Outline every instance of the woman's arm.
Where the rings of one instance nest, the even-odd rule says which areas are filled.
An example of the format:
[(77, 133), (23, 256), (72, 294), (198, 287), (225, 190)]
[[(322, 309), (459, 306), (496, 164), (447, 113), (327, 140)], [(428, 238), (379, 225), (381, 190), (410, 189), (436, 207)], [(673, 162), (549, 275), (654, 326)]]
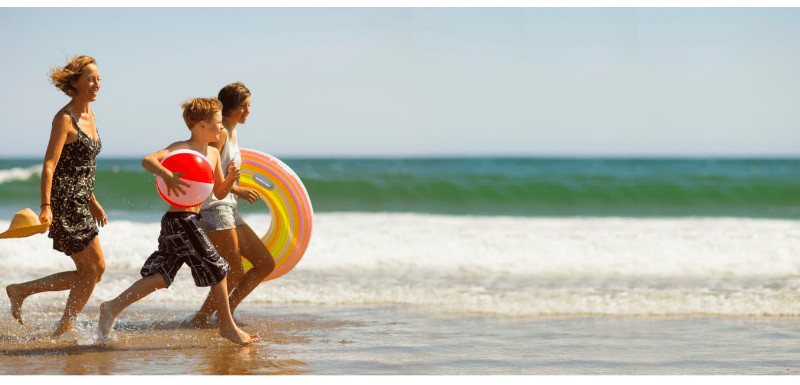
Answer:
[(60, 113), (55, 116), (53, 121), (49, 140), (42, 167), (40, 189), (40, 214), (39, 218), (41, 223), (48, 223), (52, 221), (51, 198), (53, 175), (59, 160), (70, 131), (71, 125), (71, 119), (66, 113)]

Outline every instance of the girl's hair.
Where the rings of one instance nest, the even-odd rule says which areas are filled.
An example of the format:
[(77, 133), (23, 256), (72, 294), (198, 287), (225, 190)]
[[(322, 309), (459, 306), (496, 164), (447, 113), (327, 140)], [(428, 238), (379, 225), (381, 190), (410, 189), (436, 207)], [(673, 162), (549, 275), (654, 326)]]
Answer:
[(52, 67), (48, 75), (50, 82), (67, 95), (71, 97), (73, 96), (75, 90), (71, 83), (79, 78), (88, 64), (96, 64), (95, 59), (89, 56), (83, 55), (75, 56), (63, 67)]
[(195, 98), (181, 104), (183, 111), (183, 117), (189, 129), (191, 129), (196, 124), (201, 121), (209, 121), (217, 111), (222, 111), (222, 104), (215, 98)]
[(240, 106), (245, 100), (251, 96), (249, 89), (241, 82), (235, 82), (224, 87), (219, 91), (218, 96), (219, 101), (222, 103), (223, 107), (222, 112), (223, 116), (227, 116), (231, 110)]

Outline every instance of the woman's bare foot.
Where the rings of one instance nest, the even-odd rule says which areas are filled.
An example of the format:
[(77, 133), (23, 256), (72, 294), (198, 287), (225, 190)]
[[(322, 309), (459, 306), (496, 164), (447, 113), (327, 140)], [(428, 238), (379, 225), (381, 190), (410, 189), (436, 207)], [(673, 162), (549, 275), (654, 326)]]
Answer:
[(257, 342), (259, 338), (258, 334), (251, 335), (243, 331), (237, 327), (232, 328), (234, 329), (225, 328), (221, 327), (219, 332), (220, 336), (240, 345), (247, 345), (251, 343)]
[(116, 316), (108, 304), (105, 302), (100, 305), (100, 314), (98, 324), (98, 329), (100, 340), (106, 341), (113, 327)]
[(6, 287), (7, 296), (9, 297), (11, 311), (12, 317), (16, 319), (21, 325), (25, 325), (21, 317), (21, 307), (25, 297), (22, 297), (17, 288), (18, 285), (13, 284)]

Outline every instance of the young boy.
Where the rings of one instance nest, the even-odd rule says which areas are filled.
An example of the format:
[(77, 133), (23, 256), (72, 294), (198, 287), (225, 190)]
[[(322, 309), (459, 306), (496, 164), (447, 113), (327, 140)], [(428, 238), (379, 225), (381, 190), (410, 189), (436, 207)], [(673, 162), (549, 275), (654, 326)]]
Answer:
[[(116, 318), (125, 308), (155, 291), (170, 286), (179, 268), (185, 263), (191, 268), (195, 284), (200, 287), (211, 286), (211, 294), (217, 307), (221, 336), (235, 343), (244, 345), (258, 341), (258, 334), (250, 335), (238, 328), (231, 315), (226, 284), (226, 276), (230, 269), (229, 263), (222, 259), (200, 227), (198, 219), (199, 205), (188, 208), (171, 206), (162, 218), (158, 248), (145, 262), (141, 272), (142, 277), (116, 298), (101, 304), (98, 326), (101, 340), (106, 340)], [(170, 171), (159, 163), (168, 153), (180, 149), (191, 149), (205, 155), (214, 167), (215, 182), (213, 192), (218, 199), (227, 195), (241, 173), (234, 163), (229, 164), (227, 178), (223, 180), (219, 151), (208, 144), (219, 140), (222, 128), (222, 104), (215, 98), (196, 98), (183, 104), (183, 116), (192, 136), (187, 140), (174, 143), (164, 149), (149, 155), (143, 159), (142, 166), (152, 173), (163, 178), (168, 188), (168, 195), (183, 193), (182, 187), (189, 184), (179, 178), (184, 174)]]

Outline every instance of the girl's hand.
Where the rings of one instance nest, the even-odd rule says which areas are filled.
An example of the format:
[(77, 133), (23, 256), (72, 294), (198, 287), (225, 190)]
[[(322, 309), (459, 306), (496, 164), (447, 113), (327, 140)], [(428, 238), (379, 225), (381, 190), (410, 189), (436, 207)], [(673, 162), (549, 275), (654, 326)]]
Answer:
[(108, 220), (103, 208), (96, 199), (92, 199), (89, 203), (89, 209), (92, 216), (98, 226), (102, 227), (106, 225)]
[(247, 200), (251, 204), (255, 202), (260, 198), (256, 190), (250, 188), (238, 187), (234, 192), (239, 198)]

